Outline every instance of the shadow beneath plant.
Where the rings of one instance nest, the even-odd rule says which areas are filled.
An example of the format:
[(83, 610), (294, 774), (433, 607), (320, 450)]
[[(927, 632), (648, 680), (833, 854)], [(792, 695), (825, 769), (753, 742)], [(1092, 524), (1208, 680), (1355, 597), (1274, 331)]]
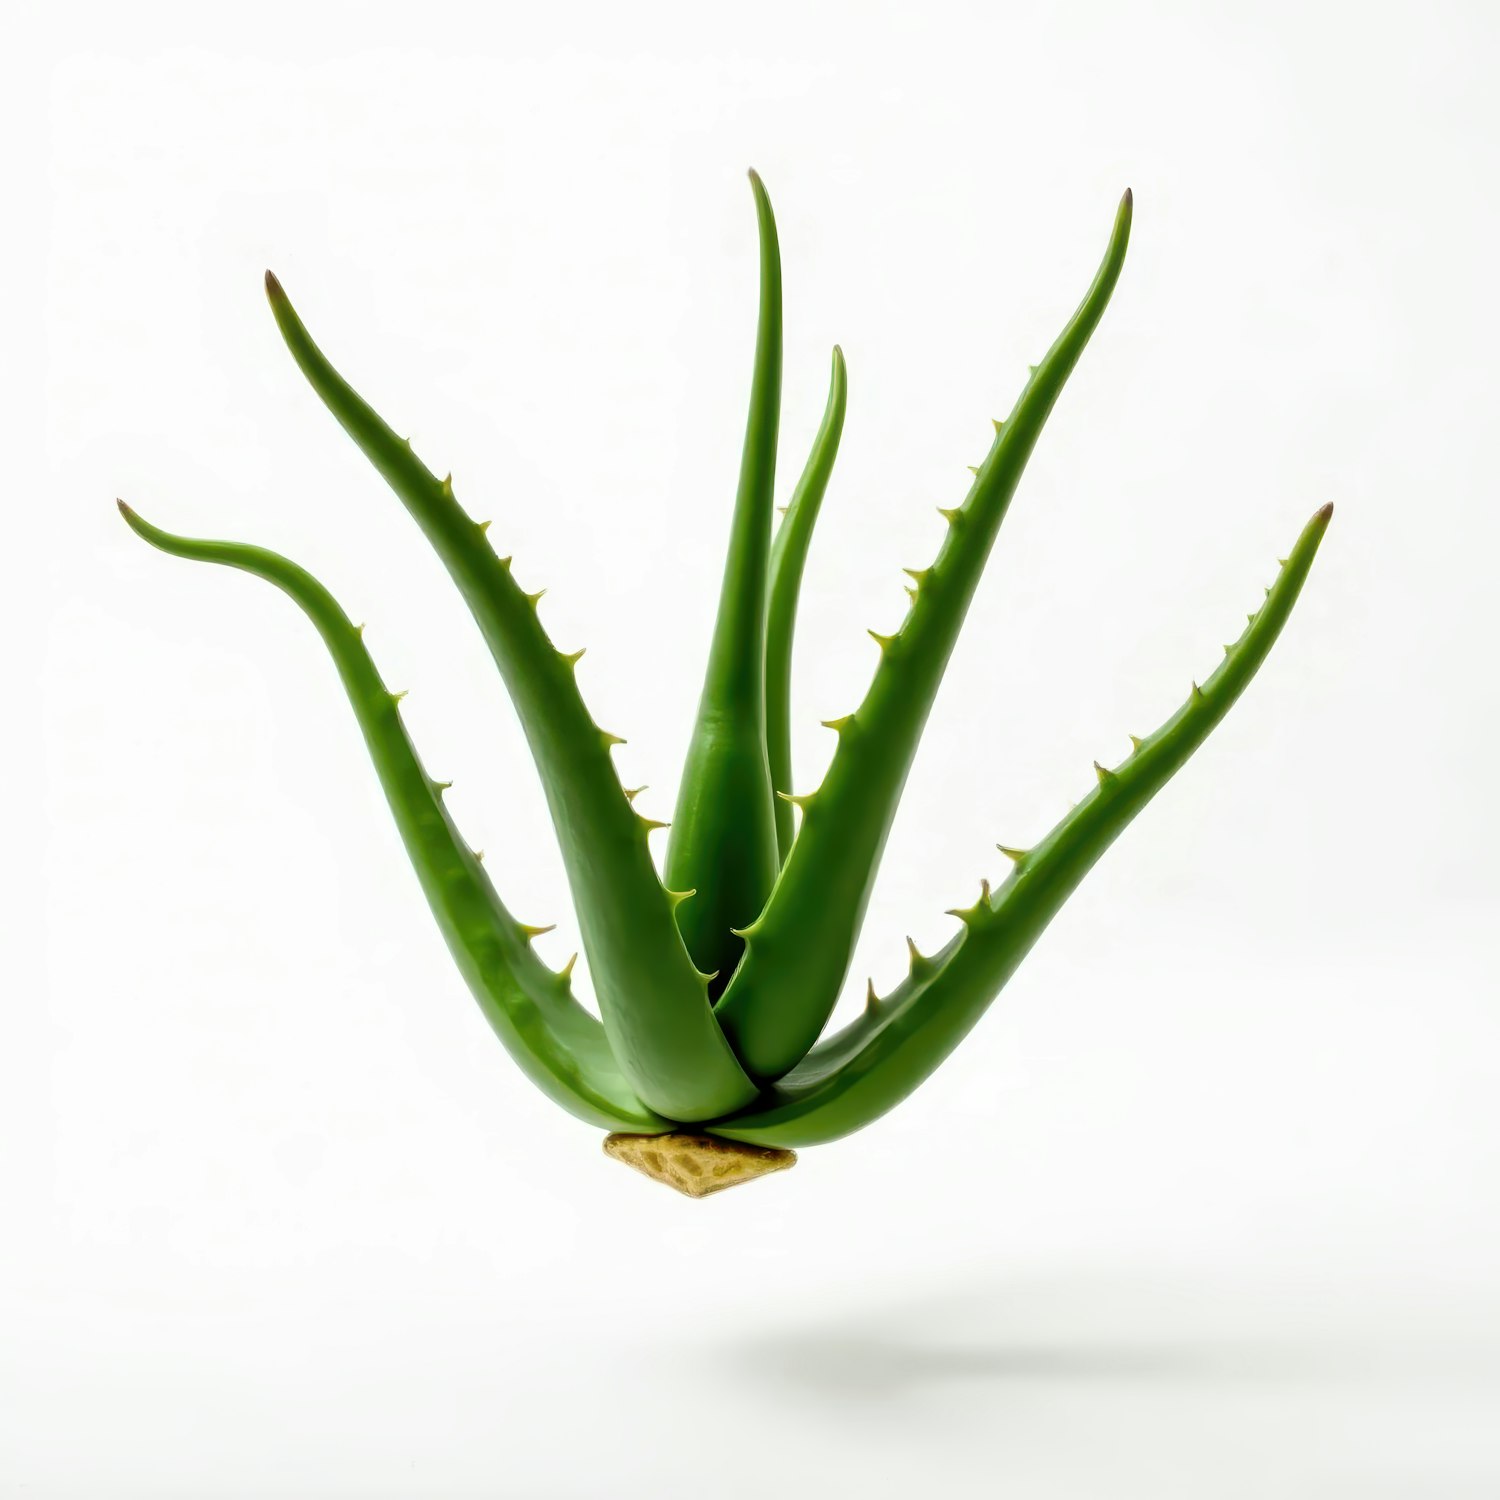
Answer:
[[(937, 1264), (924, 1269), (926, 1293), (906, 1283), (810, 1282), (767, 1314), (763, 1293), (738, 1305), (731, 1321), (671, 1361), (673, 1378), (709, 1392), (760, 1437), (773, 1460), (769, 1475), (739, 1493), (759, 1494), (788, 1475), (842, 1473), (866, 1495), (1151, 1496), (1153, 1500), (1330, 1493), (1307, 1485), (1334, 1474), (1351, 1495), (1459, 1494), (1434, 1482), (1433, 1465), (1473, 1483), (1463, 1494), (1499, 1494), (1500, 1457), (1486, 1438), (1500, 1388), (1500, 1308), (1464, 1296), (1427, 1298), (1397, 1283), (1355, 1284), (1332, 1273), (1214, 1268), (1203, 1281), (1138, 1268), (1066, 1266), (1014, 1270)], [(1467, 1434), (1464, 1454), (1442, 1452), (1436, 1438), (1451, 1427)]]
[(713, 1346), (711, 1355), (720, 1375), (780, 1390), (864, 1403), (946, 1385), (992, 1383), (1155, 1383), (1178, 1386), (1347, 1376), (1367, 1368), (1368, 1350), (1330, 1331), (1309, 1330), (1291, 1307), (1251, 1309), (1233, 1297), (1151, 1281), (1082, 1278), (983, 1280), (937, 1297), (845, 1299), (839, 1312), (807, 1314), (800, 1320)]

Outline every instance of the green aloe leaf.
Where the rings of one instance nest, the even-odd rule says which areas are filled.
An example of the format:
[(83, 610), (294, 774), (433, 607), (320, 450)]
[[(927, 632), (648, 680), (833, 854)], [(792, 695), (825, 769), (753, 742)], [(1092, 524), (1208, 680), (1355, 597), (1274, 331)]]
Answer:
[(794, 631), (801, 583), (814, 525), (834, 467), (843, 426), (847, 399), (847, 375), (842, 350), (834, 346), (827, 406), (805, 467), (774, 540), (771, 555), (771, 578), (766, 635), (766, 740), (772, 783), (777, 795), (775, 814), (779, 858), (784, 862), (794, 835), (791, 772), (790, 690)]
[(598, 727), (583, 702), (575, 679), (579, 652), (563, 654), (551, 643), (538, 617), (539, 592), (528, 594), (514, 581), (509, 558), (497, 557), (487, 537), (487, 524), (475, 522), (458, 504), (450, 478), (439, 480), (329, 363), (308, 333), (276, 279), (268, 274), (267, 287), (274, 315), (290, 351), (316, 393), (400, 498), (450, 573), (492, 653), (527, 737), (554, 821), (606, 1032), (633, 1088), (654, 1110), (685, 1120), (705, 1117), (749, 1096), (751, 1087), (712, 1015), (705, 977), (695, 968), (677, 928), (674, 908), (684, 895), (663, 888), (646, 843), (653, 824), (636, 813), (620, 784), (610, 753), (620, 738)]
[(1124, 263), (1133, 205), (1128, 192), (1120, 206), (1104, 261), (1076, 313), (1029, 379), (1008, 421), (996, 425), (996, 437), (961, 506), (944, 513), (950, 525), (932, 566), (911, 572), (916, 588), (907, 617), (895, 636), (877, 637), (882, 657), (862, 705), (839, 723), (839, 745), (818, 791), (798, 798), (802, 824), (763, 913), (745, 930), (746, 953), (717, 1006), (718, 1018), (749, 1073), (766, 1082), (782, 1076), (806, 1054), (827, 1022), (843, 983), (896, 809), (932, 703), (1002, 520), (1047, 417), (1104, 311)]
[(713, 1124), (714, 1133), (758, 1145), (803, 1146), (826, 1142), (862, 1128), (901, 1102), (941, 1064), (977, 1022), (1075, 888), (1120, 833), (1202, 744), (1256, 674), (1287, 621), (1331, 517), (1332, 506), (1320, 510), (1307, 524), (1257, 614), (1212, 674), (1194, 687), (1183, 706), (1114, 770), (1096, 766), (1096, 786), (1045, 838), (1030, 850), (1006, 850), (1013, 871), (992, 895), (987, 886), (975, 906), (954, 912), (964, 929), (932, 958), (913, 953), (911, 973), (890, 997), (871, 1000), (861, 1018), (821, 1043), (751, 1107)]
[(749, 413), (728, 553), (703, 689), (684, 767), (667, 850), (666, 879), (672, 887), (697, 893), (678, 910), (678, 923), (696, 964), (716, 976), (715, 993), (738, 960), (743, 943), (735, 931), (755, 917), (770, 890), (779, 864), (771, 774), (766, 750), (765, 633), (782, 368), (781, 270), (776, 226), (769, 199), (757, 174), (751, 173), (760, 241), (760, 305)]
[(651, 1133), (671, 1128), (636, 1097), (618, 1064), (602, 1026), (574, 997), (568, 971), (552, 971), (537, 955), (530, 940), (540, 930), (518, 922), (501, 903), (476, 854), (459, 835), (442, 799), (445, 785), (426, 774), (402, 721), (398, 695), (385, 686), (356, 627), (323, 585), (301, 567), (274, 552), (249, 545), (181, 537), (149, 524), (121, 501), (120, 512), (138, 535), (167, 554), (236, 568), (274, 584), (294, 600), (317, 628), (338, 670), (401, 837), (448, 948), (487, 1019), (526, 1075), (553, 1100), (584, 1121), (608, 1129)]

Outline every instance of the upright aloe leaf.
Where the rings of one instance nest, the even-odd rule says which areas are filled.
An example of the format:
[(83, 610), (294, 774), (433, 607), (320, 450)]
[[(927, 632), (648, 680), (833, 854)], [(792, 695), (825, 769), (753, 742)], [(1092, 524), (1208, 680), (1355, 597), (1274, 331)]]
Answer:
[(404, 844), (452, 956), (494, 1030), (530, 1079), (556, 1102), (581, 1119), (606, 1129), (651, 1133), (672, 1127), (642, 1104), (624, 1078), (600, 1023), (573, 997), (569, 970), (555, 972), (541, 962), (530, 941), (541, 930), (518, 922), (501, 903), (476, 854), (458, 834), (442, 798), (447, 784), (433, 780), (422, 766), (400, 717), (400, 694), (388, 691), (363, 643), (362, 632), (314, 577), (284, 557), (257, 547), (177, 536), (150, 525), (121, 501), (120, 512), (138, 535), (170, 555), (231, 566), (275, 584), (299, 605), (319, 631), (339, 673)]
[(766, 738), (772, 784), (777, 795), (775, 814), (779, 858), (784, 862), (794, 835), (791, 772), (790, 685), (796, 613), (801, 583), (814, 525), (835, 463), (844, 421), (847, 393), (847, 377), (842, 350), (835, 346), (826, 408), (809, 457), (772, 546), (769, 601), (766, 636)]
[(696, 964), (724, 982), (738, 959), (742, 943), (734, 930), (749, 923), (764, 905), (778, 867), (773, 791), (766, 749), (765, 633), (782, 365), (781, 272), (776, 226), (769, 199), (757, 174), (751, 173), (760, 241), (760, 307), (749, 412), (728, 554), (705, 680), (685, 764), (668, 845), (665, 876), (673, 888), (697, 893), (678, 910), (678, 923)]
[(646, 843), (652, 825), (635, 812), (619, 783), (609, 752), (621, 740), (595, 724), (578, 691), (574, 670), (581, 651), (567, 656), (555, 649), (538, 619), (539, 594), (526, 594), (513, 579), (509, 558), (498, 558), (486, 538), (487, 523), (476, 523), (459, 507), (450, 478), (439, 480), (335, 370), (311, 338), (276, 279), (268, 273), (267, 290), (278, 325), (291, 353), (316, 393), (403, 502), (456, 582), (490, 649), (526, 732), (558, 834), (606, 1031), (633, 1090), (654, 1110), (685, 1121), (706, 1118), (745, 1103), (755, 1092), (713, 1018), (704, 977), (694, 966), (677, 928), (673, 909), (683, 895), (663, 889)]
[(1305, 581), (1333, 510), (1328, 505), (1308, 522), (1257, 614), (1211, 675), (1193, 687), (1183, 707), (1151, 736), (1133, 740), (1133, 753), (1115, 770), (1096, 765), (1096, 785), (1050, 833), (1030, 850), (1004, 849), (1013, 866), (1009, 878), (992, 896), (987, 882), (975, 907), (954, 911), (964, 929), (933, 958), (913, 952), (911, 973), (890, 997), (870, 1000), (863, 1015), (839, 1033), (813, 1047), (804, 1060), (747, 1110), (713, 1124), (716, 1135), (779, 1148), (824, 1143), (863, 1127), (902, 1101), (939, 1066), (968, 1033), (1074, 890), (1114, 840), (1207, 738), (1255, 675), (1282, 630)]
[(876, 637), (882, 656), (863, 704), (839, 724), (839, 743), (824, 782), (816, 793), (797, 799), (802, 808), (802, 824), (765, 910), (746, 931), (747, 951), (717, 1006), (718, 1017), (747, 1070), (762, 1081), (780, 1078), (809, 1050), (827, 1021), (842, 985), (889, 831), (923, 727), (996, 535), (1042, 426), (1103, 313), (1122, 268), (1131, 223), (1131, 195), (1125, 193), (1104, 260), (1080, 307), (1028, 381), (1009, 419), (1002, 423), (962, 505), (945, 513), (949, 530), (932, 566), (910, 572), (916, 586), (910, 610), (896, 635)]

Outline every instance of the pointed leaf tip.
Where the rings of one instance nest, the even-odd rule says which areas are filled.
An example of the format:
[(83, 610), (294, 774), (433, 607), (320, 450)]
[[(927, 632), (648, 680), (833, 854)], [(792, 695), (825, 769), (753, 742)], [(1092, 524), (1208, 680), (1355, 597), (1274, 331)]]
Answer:
[(264, 283), (266, 294), (273, 300), (286, 301), (286, 295), (282, 286), (275, 274), (268, 268), (264, 276)]
[(747, 174), (755, 200), (757, 215), (763, 232), (769, 230), (774, 234), (775, 225), (774, 214), (768, 192), (763, 180), (757, 171), (751, 167)]
[(116, 501), (120, 515), (133, 532), (144, 540), (155, 545), (153, 534), (154, 529), (130, 506), (121, 498)]

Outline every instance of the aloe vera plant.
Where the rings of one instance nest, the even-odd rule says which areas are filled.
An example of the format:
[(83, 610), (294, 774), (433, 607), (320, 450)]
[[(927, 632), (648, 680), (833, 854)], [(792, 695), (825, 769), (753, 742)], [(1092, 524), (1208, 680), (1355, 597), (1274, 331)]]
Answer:
[(838, 742), (823, 783), (811, 793), (791, 786), (789, 687), (799, 580), (840, 441), (847, 389), (843, 357), (835, 347), (827, 408), (800, 480), (776, 527), (774, 497), (782, 364), (780, 255), (770, 200), (752, 172), (760, 245), (760, 300), (749, 416), (718, 617), (661, 878), (647, 843), (656, 822), (638, 813), (611, 760), (618, 738), (594, 722), (575, 681), (579, 652), (559, 652), (487, 529), (328, 363), (272, 274), (265, 288), (282, 337), (314, 391), (394, 491), (447, 567), (488, 645), (525, 731), (560, 841), (597, 1000), (597, 1015), (574, 994), (570, 964), (554, 971), (533, 948), (539, 930), (512, 917), (445, 807), (446, 784), (427, 772), (357, 627), (318, 580), (285, 558), (253, 546), (172, 535), (120, 505), (133, 530), (166, 553), (236, 567), (277, 585), (305, 611), (332, 655), (413, 866), (456, 963), (494, 1029), (530, 1079), (576, 1117), (609, 1131), (613, 1153), (695, 1196), (791, 1162), (790, 1148), (828, 1142), (871, 1123), (922, 1084), (967, 1034), (1088, 870), (1221, 720), (1264, 661), (1296, 601), (1332, 512), (1327, 506), (1310, 519), (1244, 630), (1174, 715), (1113, 768), (1096, 763), (1093, 787), (1032, 849), (1000, 847), (1008, 874), (953, 913), (959, 928), (936, 955), (911, 950), (908, 977), (838, 1032), (823, 1034), (843, 985), (887, 836), (933, 699), (1010, 500), (1049, 413), (1105, 310), (1123, 265), (1133, 210), (1129, 192), (1122, 199), (1102, 264), (1081, 303), (995, 432), (964, 498), (942, 511), (947, 531), (934, 561), (910, 572), (910, 609), (894, 634), (879, 636), (875, 676), (857, 709), (827, 722)]

